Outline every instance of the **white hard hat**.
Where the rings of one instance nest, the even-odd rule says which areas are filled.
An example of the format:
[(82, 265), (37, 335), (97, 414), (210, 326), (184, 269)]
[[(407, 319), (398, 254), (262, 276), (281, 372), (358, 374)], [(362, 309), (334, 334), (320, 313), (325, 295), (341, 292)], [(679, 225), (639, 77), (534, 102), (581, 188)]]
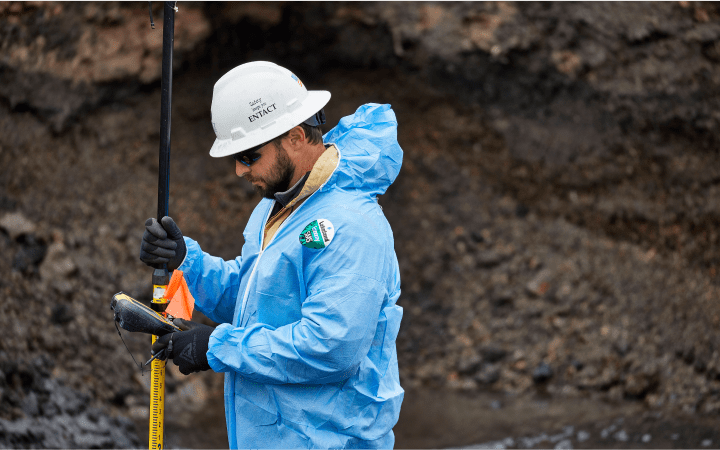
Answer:
[(217, 138), (210, 151), (211, 157), (223, 157), (237, 153), (267, 142), (279, 136), (313, 116), (327, 104), (331, 96), (329, 91), (308, 91), (300, 80), (288, 70), (271, 62), (257, 61), (240, 65), (227, 73), (217, 81), (214, 87), (211, 109), (212, 124)]

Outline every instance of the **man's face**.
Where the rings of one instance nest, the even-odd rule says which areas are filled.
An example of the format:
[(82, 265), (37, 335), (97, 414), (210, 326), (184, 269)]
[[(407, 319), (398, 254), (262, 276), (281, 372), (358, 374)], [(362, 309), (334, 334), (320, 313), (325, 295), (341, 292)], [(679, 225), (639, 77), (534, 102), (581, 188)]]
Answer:
[(253, 184), (258, 192), (265, 198), (274, 199), (274, 193), (283, 192), (290, 188), (290, 183), (293, 177), (295, 171), (295, 167), (284, 148), (278, 146), (271, 142), (259, 150), (261, 157), (248, 167), (239, 162), (236, 162), (236, 171), (237, 175), (244, 178)]

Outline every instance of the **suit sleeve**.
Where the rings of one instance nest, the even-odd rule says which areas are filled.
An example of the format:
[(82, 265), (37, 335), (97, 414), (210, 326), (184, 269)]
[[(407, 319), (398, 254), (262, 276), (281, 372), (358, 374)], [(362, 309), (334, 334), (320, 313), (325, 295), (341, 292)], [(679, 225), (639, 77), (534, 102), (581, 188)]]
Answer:
[(234, 310), (241, 277), (241, 256), (234, 260), (226, 261), (221, 258), (210, 255), (202, 251), (198, 243), (190, 238), (184, 237), (187, 248), (187, 256), (179, 268), (183, 272), (190, 291), (195, 300), (195, 308), (217, 323), (231, 323), (233, 318)]

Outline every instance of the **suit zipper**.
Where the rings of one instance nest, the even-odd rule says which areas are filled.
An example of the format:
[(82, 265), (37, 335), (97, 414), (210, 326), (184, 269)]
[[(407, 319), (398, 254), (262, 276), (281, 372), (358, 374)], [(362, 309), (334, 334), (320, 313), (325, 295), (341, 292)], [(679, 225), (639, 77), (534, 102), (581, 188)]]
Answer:
[(263, 226), (261, 229), (260, 252), (259, 252), (247, 283), (245, 292), (244, 293), (240, 313), (238, 317), (238, 326), (242, 326), (242, 321), (251, 283), (255, 274), (260, 258), (263, 254), (264, 250), (263, 246), (265, 237), (265, 226), (272, 212), (275, 203), (273, 203), (269, 210), (265, 220), (263, 222)]
[[(260, 252), (259, 252), (254, 266), (248, 281), (244, 295), (239, 317), (239, 322), (238, 326), (241, 326), (247, 300), (251, 284), (261, 257), (265, 250), (263, 247), (265, 236), (265, 227), (270, 217), (275, 203), (273, 203), (273, 207), (271, 207), (264, 221), (261, 230)], [(338, 164), (330, 175), (323, 183), (294, 210), (290, 214), (277, 229), (274, 236), (277, 236), (285, 225), (293, 216), (307, 201), (324, 187), (327, 182), (334, 174), (340, 164), (341, 158), (341, 154), (340, 149), (336, 147), (338, 154)]]

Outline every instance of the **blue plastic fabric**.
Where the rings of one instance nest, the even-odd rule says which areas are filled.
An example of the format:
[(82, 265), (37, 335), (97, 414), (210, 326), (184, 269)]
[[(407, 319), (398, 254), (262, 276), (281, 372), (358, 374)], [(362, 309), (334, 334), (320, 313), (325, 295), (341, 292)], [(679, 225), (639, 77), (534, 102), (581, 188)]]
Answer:
[[(185, 237), (188, 253), (182, 267), (197, 309), (220, 324), (210, 337), (208, 363), (217, 372), (225, 372), (225, 408), (230, 448), (393, 448), (394, 442), (393, 427), (398, 419), (404, 392), (400, 385), (395, 344), (403, 309), (395, 304), (400, 294), (400, 279), (392, 232), (376, 200), (396, 178), (402, 162), (402, 151), (397, 142), (397, 121), (390, 105), (366, 104), (344, 119), (323, 137), (326, 144), (334, 143), (340, 152), (340, 163), (326, 183), (285, 220), (268, 246), (261, 252), (264, 226), (275, 201), (263, 199), (254, 210), (244, 232), (245, 243), (241, 256), (228, 262), (203, 252), (196, 241)], [(335, 227), (335, 236), (325, 249), (303, 247), (298, 237), (307, 225), (316, 219), (328, 219)]]

